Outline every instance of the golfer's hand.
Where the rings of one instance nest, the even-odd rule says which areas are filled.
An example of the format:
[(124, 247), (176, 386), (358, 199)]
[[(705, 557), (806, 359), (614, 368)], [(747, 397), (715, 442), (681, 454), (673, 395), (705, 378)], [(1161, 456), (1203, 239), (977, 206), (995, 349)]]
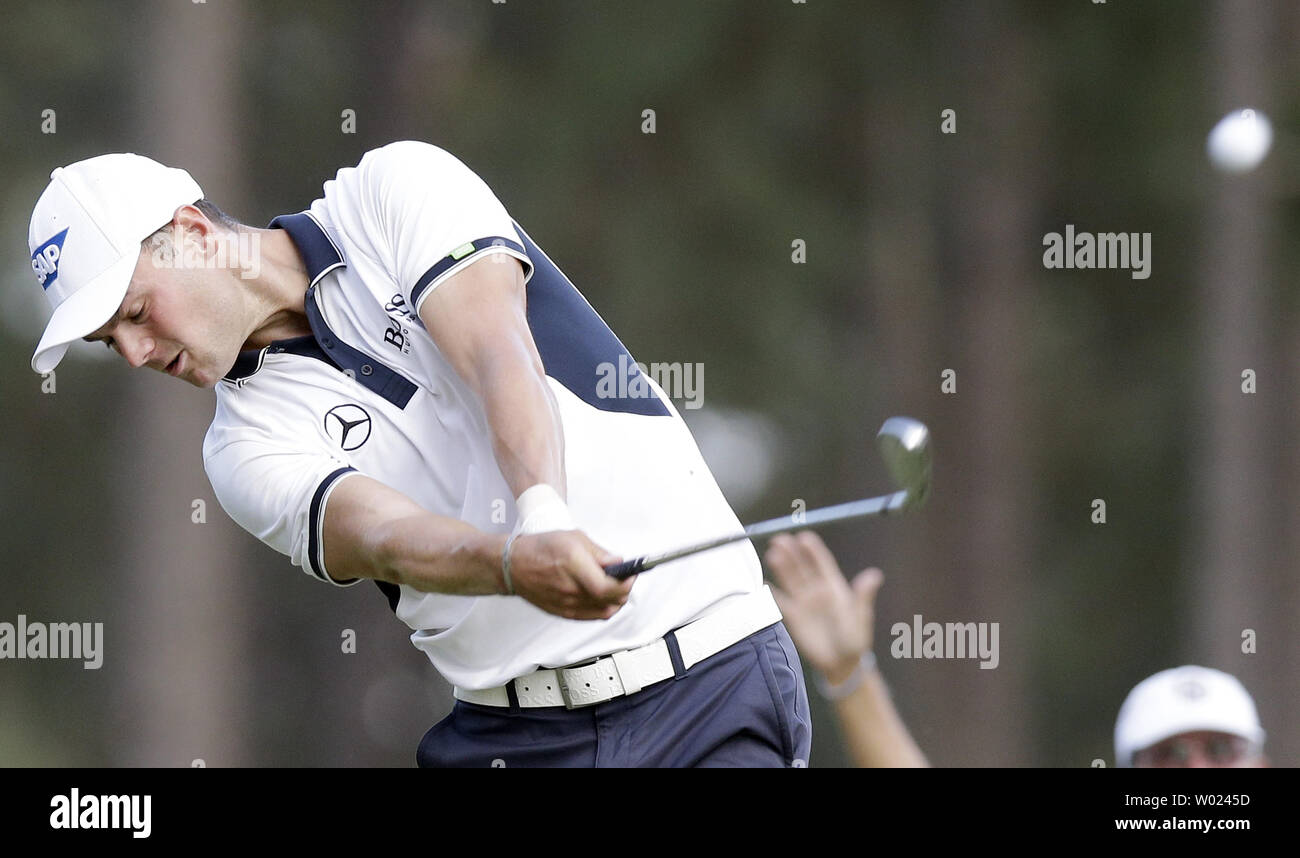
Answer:
[(838, 684), (851, 675), (863, 655), (871, 646), (875, 595), (884, 579), (881, 570), (874, 568), (863, 570), (849, 584), (834, 557), (821, 539), (812, 531), (803, 531), (793, 536), (782, 534), (772, 539), (765, 557), (778, 585), (773, 591), (787, 628), (799, 650), (830, 683)]
[(635, 576), (621, 582), (607, 575), (602, 567), (623, 560), (594, 543), (580, 530), (546, 532), (516, 537), (510, 549), (510, 573), (515, 593), (546, 612), (571, 619), (589, 620), (611, 618), (627, 601)]

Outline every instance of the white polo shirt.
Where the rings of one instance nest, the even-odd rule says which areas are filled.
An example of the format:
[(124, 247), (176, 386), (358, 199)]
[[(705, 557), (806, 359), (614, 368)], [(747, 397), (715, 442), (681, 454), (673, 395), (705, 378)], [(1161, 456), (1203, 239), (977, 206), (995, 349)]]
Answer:
[[(216, 412), (204, 442), (205, 467), (217, 498), (233, 520), (316, 578), (335, 583), (323, 553), (322, 525), (331, 490), (350, 474), (362, 473), (405, 493), (430, 512), (462, 520), (486, 532), (508, 533), (517, 518), (513, 496), (496, 463), (482, 405), (438, 350), (417, 315), (425, 297), (465, 265), (520, 260), (527, 274), (527, 315), (563, 424), (568, 502), (576, 524), (597, 543), (630, 559), (741, 529), (674, 406), (648, 376), (610, 390), (609, 366), (638, 373), (627, 351), (573, 285), (513, 220), (483, 181), (449, 153), (423, 142), (403, 141), (368, 152), (355, 168), (342, 168), (307, 212), (276, 218), (271, 226), (286, 229), (306, 263), (310, 279), (305, 305), (314, 335), (275, 342), (261, 350), (244, 352), (216, 389)], [(413, 630), (412, 639), (451, 684), (473, 689), (496, 686), (541, 667), (556, 667), (648, 643), (730, 599), (762, 587), (761, 567), (752, 545), (744, 541), (654, 569), (637, 578), (627, 605), (608, 621), (574, 621), (547, 614), (519, 597), (445, 595), (379, 582), (397, 616)]]

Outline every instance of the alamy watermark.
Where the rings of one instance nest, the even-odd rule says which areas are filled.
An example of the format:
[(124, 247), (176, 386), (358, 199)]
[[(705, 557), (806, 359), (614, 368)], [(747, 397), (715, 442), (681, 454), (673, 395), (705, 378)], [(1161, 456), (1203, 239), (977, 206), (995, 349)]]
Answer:
[(151, 833), (151, 795), (116, 795), (82, 794), (78, 788), (72, 788), (68, 794), (55, 794), (50, 801), (51, 812), (49, 822), (52, 829), (120, 829), (131, 830), (133, 838), (141, 839), (148, 838)]
[(596, 366), (596, 396), (601, 399), (629, 399), (652, 398), (656, 395), (650, 383), (651, 379), (670, 399), (683, 401), (685, 409), (695, 410), (703, 406), (704, 368), (702, 363), (660, 362), (644, 363), (631, 361), (627, 354), (620, 354), (617, 364), (607, 361)]
[(0, 622), (0, 659), (83, 659), (85, 669), (99, 669), (103, 663), (103, 623), (58, 623), (28, 622), (26, 615), (19, 614), (16, 623)]
[(1043, 260), (1044, 267), (1050, 269), (1131, 269), (1132, 279), (1147, 279), (1151, 272), (1151, 233), (1102, 233), (1076, 232), (1073, 224), (1067, 224), (1063, 233), (1051, 232), (1044, 235), (1043, 242), (1044, 249)]
[(231, 231), (219, 230), (211, 232), (202, 243), (178, 224), (173, 224), (169, 230), (161, 230), (150, 237), (149, 252), (155, 268), (217, 269), (239, 269), (241, 279), (254, 279), (260, 275), (260, 233), (243, 229)]
[(999, 623), (978, 622), (956, 623), (923, 622), (923, 616), (916, 614), (912, 623), (898, 622), (891, 627), (891, 634), (894, 638), (890, 648), (891, 655), (897, 659), (968, 659), (981, 658), (979, 669), (995, 669), (999, 663)]

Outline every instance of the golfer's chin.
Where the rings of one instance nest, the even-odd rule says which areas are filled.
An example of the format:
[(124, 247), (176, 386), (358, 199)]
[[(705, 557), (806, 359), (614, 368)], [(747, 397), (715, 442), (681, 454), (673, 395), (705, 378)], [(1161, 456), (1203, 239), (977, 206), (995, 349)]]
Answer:
[(214, 388), (219, 378), (208, 378), (200, 373), (195, 372), (187, 375), (183, 380), (199, 389), (210, 389)]
[(244, 350), (237, 346), (228, 352), (226, 356), (222, 356), (222, 349), (218, 348), (201, 356), (189, 355), (193, 360), (180, 377), (193, 386), (204, 389), (213, 389), (223, 377), (230, 374)]
[(217, 379), (210, 379), (200, 370), (189, 371), (182, 375), (175, 378), (180, 381), (192, 386), (202, 389), (210, 389), (214, 387)]
[(228, 373), (234, 364), (233, 359), (225, 370), (218, 374), (213, 373), (208, 362), (195, 358), (191, 353), (186, 352), (187, 363), (177, 378), (193, 386), (203, 389), (210, 389), (214, 387), (221, 377)]

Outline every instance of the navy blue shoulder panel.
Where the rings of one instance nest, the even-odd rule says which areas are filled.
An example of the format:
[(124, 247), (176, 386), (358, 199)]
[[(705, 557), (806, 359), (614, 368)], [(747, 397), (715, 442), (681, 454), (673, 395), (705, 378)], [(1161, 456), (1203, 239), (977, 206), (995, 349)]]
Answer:
[[(516, 228), (535, 269), (527, 285), (527, 320), (546, 372), (583, 401), (599, 410), (653, 416), (670, 416), (668, 408), (648, 386), (629, 384), (640, 372), (629, 352), (566, 276), (546, 256), (517, 223)], [(624, 383), (615, 386), (623, 392), (644, 388), (646, 396), (598, 396), (598, 383), (603, 377), (608, 384), (610, 373), (625, 373)]]

